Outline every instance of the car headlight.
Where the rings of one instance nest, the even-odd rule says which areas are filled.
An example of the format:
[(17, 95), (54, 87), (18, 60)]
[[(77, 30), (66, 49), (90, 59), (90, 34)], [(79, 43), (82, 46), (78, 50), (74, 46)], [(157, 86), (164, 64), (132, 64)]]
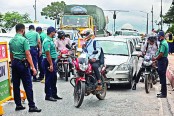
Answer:
[(151, 61), (145, 61), (142, 63), (146, 66), (148, 66), (152, 65), (153, 62)]
[(129, 66), (130, 68), (129, 64), (125, 63), (124, 63), (120, 65), (119, 65), (117, 69), (117, 71), (125, 71), (129, 70)]
[(88, 65), (84, 64), (79, 64), (79, 67), (81, 71), (86, 71), (88, 67)]

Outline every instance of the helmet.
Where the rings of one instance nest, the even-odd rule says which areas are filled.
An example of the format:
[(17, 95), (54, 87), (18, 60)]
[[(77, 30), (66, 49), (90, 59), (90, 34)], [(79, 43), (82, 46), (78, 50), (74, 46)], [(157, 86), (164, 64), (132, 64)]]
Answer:
[(152, 42), (156, 41), (157, 39), (157, 37), (155, 36), (149, 36), (147, 39)]
[(61, 37), (65, 36), (65, 32), (63, 31), (58, 31), (57, 34), (58, 34), (58, 38), (63, 38)]
[(85, 29), (80, 33), (86, 36), (87, 37), (92, 37), (94, 34), (93, 30), (90, 28), (86, 28), (88, 29)]

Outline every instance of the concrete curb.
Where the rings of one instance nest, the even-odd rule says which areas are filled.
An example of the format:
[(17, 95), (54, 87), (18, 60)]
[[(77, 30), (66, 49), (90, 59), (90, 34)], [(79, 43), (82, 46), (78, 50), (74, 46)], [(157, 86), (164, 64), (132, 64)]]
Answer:
[(174, 116), (174, 74), (172, 70), (170, 69), (170, 65), (168, 69), (167, 68), (166, 77), (168, 78), (167, 83), (168, 87), (167, 85), (168, 92), (167, 95), (168, 93), (167, 100), (169, 109)]
[(169, 81), (172, 88), (174, 91), (174, 75), (172, 71), (172, 70), (169, 69), (171, 68), (168, 68), (166, 74), (167, 79), (168, 77), (168, 81)]

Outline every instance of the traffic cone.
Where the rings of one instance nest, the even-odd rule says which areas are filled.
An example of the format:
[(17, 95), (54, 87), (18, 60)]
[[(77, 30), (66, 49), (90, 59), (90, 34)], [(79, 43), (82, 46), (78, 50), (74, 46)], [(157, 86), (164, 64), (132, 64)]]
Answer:
[(3, 108), (4, 107), (0, 105), (0, 116), (1, 116), (5, 113)]

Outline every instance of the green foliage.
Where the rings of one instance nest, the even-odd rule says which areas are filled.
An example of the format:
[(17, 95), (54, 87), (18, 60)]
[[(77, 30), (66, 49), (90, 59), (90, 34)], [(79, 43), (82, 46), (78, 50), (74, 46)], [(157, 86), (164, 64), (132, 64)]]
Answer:
[(166, 14), (163, 16), (164, 20), (163, 22), (167, 24), (174, 23), (174, 5), (172, 5)]
[(168, 28), (167, 32), (172, 32), (174, 35), (174, 24), (172, 24), (172, 26)]
[(9, 29), (16, 25), (18, 23), (31, 23), (32, 22), (31, 19), (30, 19), (28, 14), (27, 13), (23, 15), (22, 15), (17, 12), (8, 12), (4, 14), (3, 18), (4, 26), (3, 24), (4, 28)]
[(3, 24), (3, 14), (0, 13), (0, 28)]
[(48, 16), (51, 20), (53, 20), (58, 18), (58, 15), (62, 14), (66, 5), (64, 1), (60, 1), (62, 2), (52, 2), (51, 5), (47, 5), (47, 7), (44, 7), (42, 10), (41, 14), (43, 17), (44, 15), (47, 20)]

